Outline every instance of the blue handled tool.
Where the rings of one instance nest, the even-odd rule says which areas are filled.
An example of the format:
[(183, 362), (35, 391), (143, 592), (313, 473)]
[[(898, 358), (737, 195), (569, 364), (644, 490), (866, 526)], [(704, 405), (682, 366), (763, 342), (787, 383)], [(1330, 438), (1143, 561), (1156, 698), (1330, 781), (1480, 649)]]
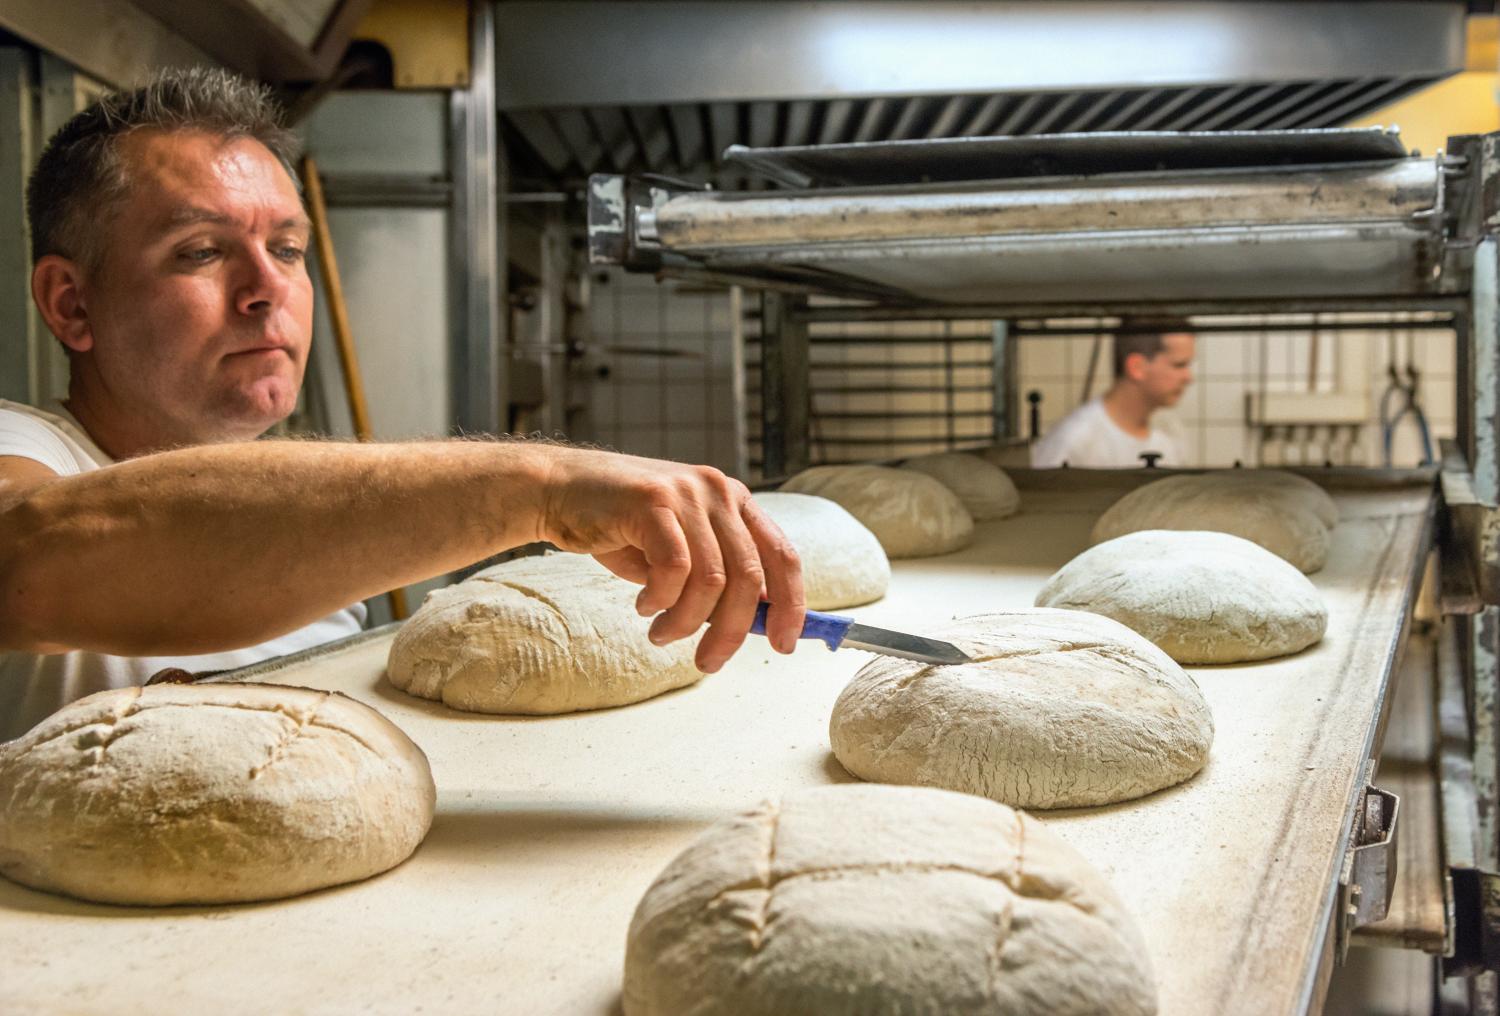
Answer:
[[(852, 648), (934, 664), (954, 664), (972, 662), (971, 657), (950, 643), (861, 624), (848, 617), (808, 610), (800, 638), (821, 640), (832, 650)], [(770, 604), (761, 601), (750, 632), (765, 636), (767, 615)]]

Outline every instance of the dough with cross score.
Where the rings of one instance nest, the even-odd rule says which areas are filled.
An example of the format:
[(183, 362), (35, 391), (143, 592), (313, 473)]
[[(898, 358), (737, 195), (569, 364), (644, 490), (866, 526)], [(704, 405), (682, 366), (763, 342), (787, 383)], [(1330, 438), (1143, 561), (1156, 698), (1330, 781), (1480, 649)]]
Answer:
[(831, 610), (869, 603), (884, 597), (890, 580), (890, 566), (885, 552), (874, 534), (837, 503), (822, 497), (792, 493), (767, 492), (754, 494), (754, 498), (792, 543), (800, 558), (807, 606), (815, 610)]
[(634, 606), (641, 587), (614, 575), (588, 555), (552, 554), (512, 560), (482, 571), (463, 582), (433, 592), (394, 637), (386, 670), (392, 684), (403, 691), (467, 711), (507, 714), (554, 714), (626, 705), (699, 681), (703, 676), (693, 664), (698, 636), (658, 647), (649, 642), (649, 619), (639, 615)]
[(843, 785), (798, 790), (714, 825), (665, 867), (639, 903), (627, 935), (623, 999), (624, 1016), (1021, 1016), (1148, 1016), (1157, 1010), (1155, 983), (1140, 933), (1105, 879), (1039, 820), (982, 798), (923, 788)]
[(837, 502), (874, 533), (890, 559), (947, 554), (967, 546), (973, 537), (973, 519), (957, 495), (938, 481), (917, 471), (871, 465), (815, 466), (792, 477), (780, 489), (785, 492), (817, 495)]
[(1258, 660), (1295, 653), (1321, 640), (1327, 626), (1327, 609), (1314, 585), (1291, 564), (1248, 540), (1218, 532), (1147, 530), (1112, 539), (1084, 551), (1055, 573), (1036, 597), (1036, 606), (1088, 611), (1110, 617), (1150, 640), (1180, 664), (1219, 664)]
[(1148, 530), (1203, 530), (1223, 532), (1250, 540), (1288, 561), (1305, 573), (1317, 572), (1325, 565), (1330, 543), (1329, 530), (1319, 516), (1319, 508), (1306, 494), (1283, 481), (1256, 479), (1252, 471), (1229, 470), (1210, 473), (1172, 476), (1141, 486), (1115, 502), (1095, 521), (1090, 540), (1096, 544), (1133, 532)]
[(1086, 612), (1033, 608), (966, 617), (922, 634), (952, 642), (975, 659), (973, 663), (941, 666), (888, 657), (877, 658), (860, 669), (835, 702), (830, 722), (830, 738), (837, 760), (853, 775), (869, 781), (943, 788), (983, 796), (1019, 808), (1053, 808), (1101, 805), (1137, 798), (1188, 779), (1205, 765), (1214, 733), (1211, 713), (1195, 681), (1161, 650), (1114, 620)]
[(416, 849), (432, 822), (436, 792), (426, 756), (401, 730), (374, 709), (335, 693), (276, 685), (223, 683), (137, 687), (100, 692), (68, 705), (16, 740), (0, 746), (0, 873), (24, 885), (94, 901), (130, 905), (219, 904), (280, 898), (370, 877), (398, 865)]
[(1020, 505), (1019, 494), (1013, 482), (999, 467), (974, 454), (954, 452), (918, 456), (903, 463), (903, 468), (913, 469), (933, 477), (957, 494), (964, 506), (976, 521), (987, 521), (1007, 517), (1017, 512)]

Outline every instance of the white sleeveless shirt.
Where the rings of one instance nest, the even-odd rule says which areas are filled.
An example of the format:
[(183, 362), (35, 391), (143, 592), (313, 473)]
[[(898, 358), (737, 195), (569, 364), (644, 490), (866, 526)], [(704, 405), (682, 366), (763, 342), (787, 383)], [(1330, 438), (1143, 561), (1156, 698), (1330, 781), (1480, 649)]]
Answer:
[[(306, 626), (255, 646), (222, 653), (177, 657), (123, 657), (80, 651), (51, 654), (0, 651), (0, 742), (18, 737), (52, 712), (81, 697), (102, 690), (143, 684), (153, 673), (170, 666), (195, 671), (233, 669), (342, 638), (362, 630), (366, 615), (364, 603), (357, 603)], [(62, 476), (77, 475), (111, 465), (113, 460), (95, 445), (84, 429), (59, 402), (43, 410), (0, 399), (0, 456), (18, 456), (38, 461)]]

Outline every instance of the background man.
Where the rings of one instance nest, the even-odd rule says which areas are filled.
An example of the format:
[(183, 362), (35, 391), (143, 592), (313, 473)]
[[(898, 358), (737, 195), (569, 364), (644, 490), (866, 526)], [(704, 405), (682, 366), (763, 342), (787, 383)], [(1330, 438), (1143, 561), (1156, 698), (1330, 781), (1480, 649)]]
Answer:
[(1123, 468), (1143, 465), (1140, 455), (1147, 451), (1161, 453), (1161, 466), (1185, 466), (1182, 444), (1175, 433), (1151, 420), (1157, 410), (1176, 405), (1191, 380), (1196, 341), (1183, 322), (1126, 320), (1114, 338), (1113, 357), (1114, 382), (1106, 393), (1079, 406), (1057, 423), (1031, 450), (1032, 466), (1041, 467)]
[(109, 96), (71, 120), (49, 143), (28, 186), (35, 304), (71, 360), (69, 398), (45, 409), (0, 402), (0, 739), (15, 737), (66, 702), (103, 688), (139, 683), (166, 664), (197, 670), (237, 666), (358, 631), (363, 599), (538, 539), (594, 556), (619, 575), (643, 585), (637, 603), (659, 645), (709, 626), (696, 655), (701, 670), (716, 671), (743, 642), (762, 594), (772, 603), (771, 645), (789, 653), (801, 628), (803, 596), (797, 555), (739, 482), (711, 469), (536, 442), (457, 441), (379, 444), (255, 440), (294, 409), (312, 335), (313, 292), (304, 262), (310, 228), (290, 166), (293, 147), (264, 91), (220, 71), (170, 72), (139, 91)]

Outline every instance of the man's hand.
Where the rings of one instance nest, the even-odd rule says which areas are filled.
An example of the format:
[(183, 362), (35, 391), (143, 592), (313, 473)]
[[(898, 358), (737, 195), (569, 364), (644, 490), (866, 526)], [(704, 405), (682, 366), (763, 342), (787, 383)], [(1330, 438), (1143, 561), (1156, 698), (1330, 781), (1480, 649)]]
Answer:
[(617, 575), (644, 586), (636, 602), (642, 616), (654, 616), (649, 638), (659, 646), (695, 634), (706, 620), (711, 625), (697, 649), (696, 664), (702, 672), (716, 672), (743, 643), (762, 597), (772, 604), (767, 621), (767, 637), (777, 652), (791, 653), (802, 628), (805, 606), (799, 557), (784, 535), (753, 501), (746, 486), (716, 469), (579, 449), (558, 449), (546, 478), (538, 537), (569, 551), (589, 553)]

